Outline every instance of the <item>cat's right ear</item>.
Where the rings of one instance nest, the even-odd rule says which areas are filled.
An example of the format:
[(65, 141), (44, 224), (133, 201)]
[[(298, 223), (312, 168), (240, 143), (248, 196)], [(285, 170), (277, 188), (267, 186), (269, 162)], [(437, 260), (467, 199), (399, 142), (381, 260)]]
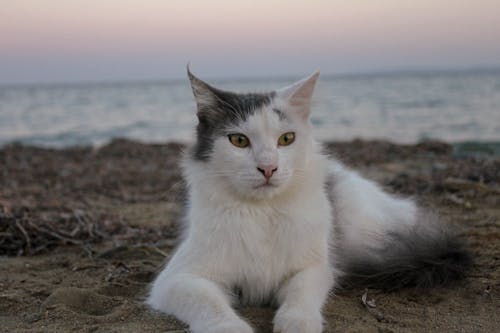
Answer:
[(193, 75), (188, 64), (187, 69), (187, 74), (189, 78), (191, 85), (192, 90), (196, 101), (199, 113), (205, 110), (210, 109), (215, 105), (216, 105), (217, 101), (216, 89), (210, 86), (210, 85)]

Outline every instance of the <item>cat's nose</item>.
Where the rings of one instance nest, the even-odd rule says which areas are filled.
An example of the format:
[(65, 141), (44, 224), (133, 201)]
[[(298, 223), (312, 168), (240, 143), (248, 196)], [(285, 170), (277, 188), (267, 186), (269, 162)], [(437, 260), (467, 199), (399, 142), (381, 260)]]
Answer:
[(277, 166), (275, 165), (268, 165), (264, 166), (259, 166), (257, 167), (258, 171), (262, 173), (266, 179), (268, 181), (272, 176), (275, 171), (277, 171)]

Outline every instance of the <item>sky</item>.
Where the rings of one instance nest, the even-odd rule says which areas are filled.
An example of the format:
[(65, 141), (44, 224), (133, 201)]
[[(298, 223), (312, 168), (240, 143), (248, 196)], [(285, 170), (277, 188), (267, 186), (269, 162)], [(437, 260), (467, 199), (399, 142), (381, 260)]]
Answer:
[(38, 82), (153, 80), (185, 78), (185, 66), (189, 61), (193, 71), (205, 77), (229, 78), (302, 75), (318, 69), (327, 74), (436, 69), (464, 69), (482, 67), (500, 67), (500, 1), (496, 0), (257, 0), (250, 1), (220, 0), (201, 1), (183, 0), (0, 0), (0, 84)]

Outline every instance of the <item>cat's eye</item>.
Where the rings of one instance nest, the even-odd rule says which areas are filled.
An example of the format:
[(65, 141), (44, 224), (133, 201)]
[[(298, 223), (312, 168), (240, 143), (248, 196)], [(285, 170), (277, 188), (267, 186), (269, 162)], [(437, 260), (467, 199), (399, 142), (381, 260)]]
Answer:
[(288, 132), (281, 135), (278, 140), (278, 145), (282, 146), (286, 146), (289, 145), (294, 142), (295, 138), (295, 133), (293, 132)]
[(245, 135), (238, 133), (234, 134), (229, 134), (228, 137), (231, 143), (235, 146), (240, 148), (244, 148), (249, 146), (250, 142), (248, 138)]

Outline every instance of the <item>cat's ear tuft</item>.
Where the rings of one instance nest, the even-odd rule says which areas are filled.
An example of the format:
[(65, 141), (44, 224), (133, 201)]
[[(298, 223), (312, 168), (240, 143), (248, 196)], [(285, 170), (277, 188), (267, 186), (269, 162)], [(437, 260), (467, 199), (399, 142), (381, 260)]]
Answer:
[(187, 67), (187, 74), (190, 81), (192, 90), (196, 101), (199, 112), (205, 109), (212, 107), (216, 102), (215, 88), (212, 87), (208, 84), (195, 76), (190, 70), (189, 65)]
[(287, 87), (281, 89), (276, 92), (278, 97), (286, 102), (291, 108), (295, 112), (299, 113), (302, 118), (308, 119), (310, 112), (310, 108), (313, 94), (316, 83), (320, 73), (317, 71), (309, 76)]

